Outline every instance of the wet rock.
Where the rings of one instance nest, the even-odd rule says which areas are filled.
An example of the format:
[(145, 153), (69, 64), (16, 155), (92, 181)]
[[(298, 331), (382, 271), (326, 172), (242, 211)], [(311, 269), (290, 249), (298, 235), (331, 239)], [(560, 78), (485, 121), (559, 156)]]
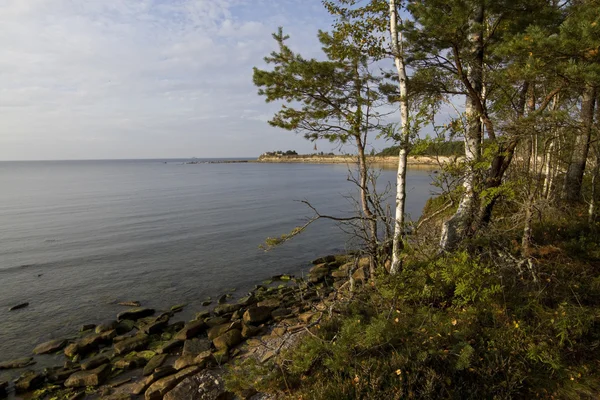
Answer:
[(348, 277), (348, 272), (346, 271), (340, 270), (336, 270), (331, 273), (331, 276), (336, 279), (342, 279)]
[(64, 354), (68, 357), (72, 358), (78, 355), (85, 354), (98, 349), (101, 344), (106, 344), (111, 342), (116, 335), (116, 330), (112, 330), (96, 334), (92, 334), (85, 337), (75, 343), (73, 343), (64, 348)]
[(319, 264), (335, 262), (336, 260), (335, 256), (331, 255), (329, 255), (327, 256), (318, 258), (312, 261), (312, 264), (316, 265)]
[(182, 355), (186, 356), (187, 355), (191, 355), (195, 356), (205, 351), (210, 350), (211, 346), (210, 340), (202, 338), (197, 338), (193, 339), (185, 340)]
[(106, 395), (101, 397), (101, 400), (130, 400), (133, 398), (132, 394), (126, 393), (114, 393), (116, 394)]
[(271, 317), (271, 307), (258, 307), (254, 307), (247, 309), (243, 316), (243, 319), (246, 324), (257, 325), (264, 322), (268, 321)]
[(130, 358), (120, 358), (113, 360), (113, 364), (117, 369), (128, 370), (144, 367), (148, 361), (144, 358), (135, 356)]
[(113, 343), (117, 343), (127, 339), (129, 339), (136, 336), (137, 334), (138, 333), (132, 332), (126, 334), (114, 337), (113, 339)]
[(237, 329), (241, 330), (242, 328), (242, 323), (240, 322), (234, 322), (232, 323), (230, 322), (228, 323), (213, 327), (207, 332), (208, 338), (210, 340), (212, 340), (226, 332), (231, 329)]
[(95, 332), (98, 334), (116, 329), (118, 325), (117, 321), (105, 321), (95, 327)]
[(220, 296), (217, 301), (218, 304), (222, 304), (226, 303), (227, 299), (227, 295), (225, 294), (221, 296)]
[(60, 368), (56, 368), (58, 369), (46, 370), (45, 373), (47, 380), (51, 383), (63, 383), (70, 376), (74, 373), (81, 370), (78, 368), (68, 369)]
[(21, 375), (15, 383), (15, 388), (17, 392), (25, 392), (35, 390), (41, 387), (45, 383), (45, 378), (42, 374), (38, 372), (28, 371)]
[(80, 327), (80, 332), (84, 332), (90, 330), (95, 329), (96, 325), (94, 324), (85, 324)]
[(189, 323), (184, 326), (174, 337), (175, 339), (184, 340), (192, 338), (197, 336), (206, 329), (207, 326), (205, 322), (201, 320), (197, 320)]
[(117, 304), (122, 306), (133, 307), (140, 307), (141, 305), (142, 304), (138, 301), (124, 301), (122, 302), (118, 302)]
[(208, 301), (203, 301), (201, 304), (201, 306), (205, 306), (204, 307), (208, 306), (212, 304), (212, 301), (206, 300)]
[(286, 333), (287, 329), (287, 328), (282, 326), (281, 327), (277, 327), (272, 330), (271, 335), (273, 336), (280, 337), (282, 336)]
[(170, 391), (164, 396), (164, 400), (224, 400), (233, 397), (229, 397), (225, 389), (224, 381), (219, 374), (207, 370), (193, 376), (185, 379), (177, 385), (174, 389)]
[(115, 344), (114, 347), (115, 353), (119, 355), (142, 349), (147, 345), (148, 341), (148, 336), (144, 335), (138, 335), (128, 339), (124, 340)]
[(238, 310), (243, 306), (239, 304), (223, 304), (218, 306), (213, 310), (213, 311), (215, 315), (220, 316), (220, 315), (232, 313)]
[(190, 366), (195, 365), (194, 361), (195, 357), (196, 356), (190, 355), (183, 355), (177, 359), (173, 365), (176, 370), (181, 370)]
[(159, 317), (148, 324), (143, 326), (142, 331), (143, 332), (149, 335), (162, 333), (166, 329), (168, 325), (169, 319), (169, 315)]
[(67, 379), (65, 383), (65, 387), (78, 387), (97, 386), (104, 382), (109, 375), (111, 371), (110, 365), (105, 364), (97, 368), (89, 371), (83, 371), (77, 372), (73, 374)]
[(86, 361), (81, 363), (81, 369), (85, 371), (88, 370), (92, 370), (104, 364), (106, 364), (110, 362), (109, 358), (104, 355), (99, 355), (97, 356), (87, 360)]
[(156, 352), (159, 354), (164, 354), (169, 353), (183, 346), (184, 342), (184, 340), (174, 339), (167, 342), (157, 349)]
[(62, 349), (67, 345), (67, 340), (63, 339), (58, 339), (50, 341), (40, 344), (34, 348), (33, 353), (36, 354), (43, 354), (52, 353)]
[(136, 320), (150, 316), (154, 314), (156, 310), (149, 308), (135, 308), (120, 313), (117, 315), (117, 319), (119, 322), (123, 320), (129, 320), (136, 321)]
[(213, 340), (213, 343), (216, 349), (220, 350), (224, 349), (228, 349), (233, 347), (241, 342), (243, 338), (239, 329), (233, 329), (226, 332)]
[(3, 362), (0, 362), (0, 370), (9, 369), (15, 369), (22, 368), (35, 364), (32, 357), (24, 357), (26, 358), (21, 358), (7, 361)]
[(116, 328), (117, 333), (120, 335), (130, 332), (134, 329), (135, 325), (135, 321), (124, 319), (126, 320), (119, 321)]
[(8, 311), (12, 311), (24, 308), (29, 306), (29, 303), (27, 302), (23, 303), (21, 303), (16, 305), (9, 308)]
[(168, 355), (164, 354), (159, 354), (161, 355), (157, 355), (151, 359), (150, 359), (146, 365), (143, 370), (143, 376), (147, 376), (153, 373), (155, 369), (163, 365)]
[(256, 297), (252, 294), (249, 295), (240, 299), (237, 303), (243, 307), (247, 307), (252, 305), (256, 303), (257, 301)]
[(168, 326), (168, 328), (166, 329), (168, 332), (175, 333), (181, 330), (185, 326), (185, 322), (183, 321), (178, 321)]
[(274, 298), (271, 298), (258, 302), (258, 307), (267, 307), (273, 309), (279, 308), (281, 303), (282, 302), (278, 299)]
[(85, 395), (86, 395), (85, 391), (81, 391), (74, 393), (70, 398), (69, 396), (68, 400), (79, 400), (84, 399)]
[(210, 312), (208, 311), (201, 311), (197, 313), (196, 312), (195, 319), (199, 320), (208, 318), (210, 316)]
[(241, 334), (242, 332), (242, 337), (246, 339), (250, 337), (255, 336), (260, 332), (262, 328), (260, 327), (256, 327), (252, 325), (243, 324), (242, 327)]
[(230, 321), (230, 319), (223, 317), (215, 317), (205, 320), (205, 322), (207, 325), (207, 326), (212, 328), (213, 327), (219, 325), (221, 325)]
[(176, 374), (161, 379), (155, 382), (146, 390), (145, 395), (145, 400), (159, 400), (161, 399), (180, 382), (187, 377), (196, 373), (201, 369), (196, 366), (192, 366), (180, 371)]
[(186, 305), (187, 304), (179, 304), (181, 305), (176, 305), (171, 307), (170, 311), (174, 313), (177, 313), (183, 311), (183, 310)]

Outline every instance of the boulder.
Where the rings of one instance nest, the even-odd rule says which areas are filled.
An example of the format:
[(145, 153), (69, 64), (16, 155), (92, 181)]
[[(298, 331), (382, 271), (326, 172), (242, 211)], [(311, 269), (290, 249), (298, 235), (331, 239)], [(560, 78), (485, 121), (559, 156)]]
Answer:
[(352, 275), (352, 278), (358, 281), (366, 281), (367, 279), (367, 275), (366, 268), (364, 267), (360, 267), (362, 268), (358, 268)]
[(257, 325), (264, 322), (268, 321), (271, 317), (271, 307), (262, 307), (254, 307), (250, 308), (245, 312), (243, 316), (243, 320), (246, 324)]
[(279, 308), (281, 304), (281, 300), (274, 298), (270, 298), (265, 300), (258, 302), (258, 307), (267, 307), (273, 309)]
[(331, 276), (336, 279), (342, 279), (347, 277), (348, 276), (348, 272), (343, 270), (336, 270), (331, 273)]
[(173, 389), (164, 396), (164, 400), (224, 400), (230, 398), (226, 393), (224, 381), (220, 375), (214, 371), (207, 370), (193, 376), (187, 378), (182, 381)]
[(243, 340), (240, 330), (236, 329), (231, 329), (213, 340), (213, 343), (216, 349), (220, 350), (224, 349), (228, 349), (233, 347), (238, 344)]
[(103, 332), (110, 331), (117, 328), (118, 324), (117, 321), (107, 321), (100, 324), (95, 327), (95, 332), (99, 334)]
[(119, 355), (139, 350), (145, 347), (148, 343), (148, 335), (138, 335), (128, 339), (124, 340), (117, 343), (114, 346), (115, 353)]
[(221, 317), (215, 317), (205, 320), (205, 324), (206, 323), (208, 327), (213, 327), (219, 325), (221, 325), (230, 321), (230, 319), (229, 318)]
[(136, 320), (150, 316), (154, 314), (156, 310), (149, 308), (134, 308), (129, 310), (121, 312), (117, 316), (117, 321), (128, 320), (136, 321)]
[(210, 328), (207, 333), (208, 337), (208, 339), (212, 341), (212, 340), (226, 332), (231, 329), (240, 329), (241, 331), (242, 326), (242, 322), (230, 322), (221, 325)]
[(210, 340), (203, 338), (195, 338), (193, 339), (185, 340), (182, 355), (186, 356), (187, 355), (191, 355), (195, 356), (205, 351), (210, 350), (211, 346)]
[(94, 324), (85, 324), (80, 327), (80, 332), (84, 332), (90, 330), (95, 329), (96, 325)]
[(167, 315), (156, 319), (142, 327), (141, 331), (149, 335), (156, 334), (160, 334), (167, 328), (169, 320), (169, 316)]
[(31, 391), (35, 390), (39, 388), (44, 384), (45, 380), (44, 375), (38, 372), (29, 371), (21, 375), (15, 383), (15, 390), (18, 392), (24, 392)]
[(35, 364), (32, 357), (24, 357), (26, 358), (21, 358), (7, 361), (3, 362), (0, 362), (0, 370), (7, 369), (15, 369), (22, 368)]
[(205, 322), (201, 320), (195, 320), (185, 325), (180, 331), (175, 334), (174, 339), (184, 340), (192, 338), (198, 336), (201, 332), (205, 330), (207, 326)]
[(201, 311), (197, 313), (196, 312), (195, 319), (199, 320), (208, 318), (210, 316), (210, 312), (208, 311)]
[(63, 383), (68, 377), (74, 373), (79, 371), (79, 368), (70, 369), (59, 368), (47, 369), (43, 371), (49, 383)]
[(318, 258), (312, 261), (312, 264), (316, 265), (317, 264), (321, 264), (326, 263), (335, 262), (336, 260), (335, 256), (331, 255), (329, 255), (327, 256)]
[(155, 369), (163, 365), (168, 355), (164, 354), (159, 354), (161, 355), (157, 355), (151, 359), (150, 359), (146, 365), (143, 370), (143, 376), (147, 376), (151, 374), (155, 371)]
[(110, 362), (110, 360), (104, 355), (99, 355), (81, 363), (81, 369), (85, 371), (86, 370), (91, 370), (96, 368), (104, 364), (106, 364)]
[(89, 371), (83, 371), (77, 372), (73, 374), (67, 379), (65, 383), (65, 387), (78, 387), (97, 386), (104, 382), (108, 377), (111, 371), (111, 368), (109, 364), (105, 364), (97, 368)]
[(67, 345), (67, 340), (63, 339), (58, 339), (50, 341), (40, 344), (34, 348), (33, 353), (36, 354), (43, 354), (52, 353), (62, 349)]
[(248, 325), (244, 323), (242, 326), (242, 331), (241, 329), (242, 336), (245, 340), (246, 339), (250, 337), (255, 336), (259, 333), (262, 328), (263, 327), (256, 327), (252, 325)]
[(240, 299), (237, 303), (238, 304), (243, 307), (247, 307), (252, 305), (256, 303), (257, 301), (256, 297), (252, 294), (249, 295)]
[(119, 335), (122, 335), (129, 332), (133, 330), (135, 326), (135, 322), (131, 320), (121, 320), (123, 321), (119, 321), (117, 325), (116, 330)]
[(183, 346), (184, 342), (184, 340), (174, 339), (165, 343), (155, 351), (159, 354), (162, 354), (169, 353)]
[(152, 384), (145, 392), (145, 400), (160, 400), (181, 381), (189, 376), (194, 374), (198, 372), (200, 368), (196, 366), (192, 366), (180, 371), (174, 375), (168, 376), (157, 381)]
[(215, 315), (220, 316), (220, 315), (232, 313), (240, 309), (243, 306), (240, 304), (224, 304), (217, 306), (213, 311)]

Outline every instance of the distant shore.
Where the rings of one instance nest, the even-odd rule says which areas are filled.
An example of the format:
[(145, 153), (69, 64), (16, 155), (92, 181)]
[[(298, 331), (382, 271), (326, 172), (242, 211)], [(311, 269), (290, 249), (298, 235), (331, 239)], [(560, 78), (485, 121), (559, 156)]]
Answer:
[[(255, 162), (268, 163), (304, 163), (327, 164), (348, 164), (357, 162), (356, 156), (336, 155), (277, 155), (275, 156), (269, 155), (259, 157)], [(439, 166), (449, 163), (452, 159), (451, 157), (409, 156), (407, 161), (409, 166)], [(367, 156), (368, 162), (375, 164), (394, 164), (398, 163), (398, 157), (394, 156)]]

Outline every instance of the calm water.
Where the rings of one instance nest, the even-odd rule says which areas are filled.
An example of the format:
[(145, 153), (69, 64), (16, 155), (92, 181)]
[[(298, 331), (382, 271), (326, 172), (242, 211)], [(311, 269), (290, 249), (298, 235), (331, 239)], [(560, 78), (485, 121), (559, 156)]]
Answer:
[[(305, 206), (293, 200), (307, 199), (324, 212), (342, 214), (349, 212), (353, 206), (342, 196), (354, 193), (355, 189), (346, 179), (348, 173), (346, 165), (268, 164), (208, 164), (186, 165), (180, 160), (138, 160), (122, 161), (0, 162), (0, 361), (28, 355), (36, 344), (49, 339), (74, 335), (82, 324), (113, 318), (123, 308), (114, 301), (139, 300), (144, 305), (159, 309), (186, 302), (188, 313), (200, 310), (199, 303), (209, 296), (214, 297), (231, 288), (237, 288), (238, 296), (273, 274), (306, 272), (310, 259), (347, 248), (347, 239), (333, 223), (317, 221), (305, 234), (268, 254), (257, 248), (264, 238), (290, 231), (309, 214)], [(429, 171), (413, 170), (408, 173), (408, 213), (417, 217), (431, 191)], [(381, 182), (395, 180), (394, 170), (383, 170)], [(30, 307), (8, 313), (9, 306), (29, 301)]]

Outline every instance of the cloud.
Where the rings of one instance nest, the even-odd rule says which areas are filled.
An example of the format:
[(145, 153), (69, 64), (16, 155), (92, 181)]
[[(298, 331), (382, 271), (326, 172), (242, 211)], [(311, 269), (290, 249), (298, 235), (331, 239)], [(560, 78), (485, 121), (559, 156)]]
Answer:
[(252, 66), (263, 64), (262, 58), (274, 48), (270, 34), (280, 25), (285, 26), (298, 49), (310, 55), (318, 53), (319, 47), (315, 37), (318, 28), (327, 28), (329, 19), (317, 0), (168, 0), (3, 0), (0, 4), (0, 160), (25, 159), (175, 157), (254, 156), (268, 149), (291, 148), (308, 151), (312, 147), (297, 136), (268, 127), (264, 120), (275, 110), (257, 95), (251, 81)]

